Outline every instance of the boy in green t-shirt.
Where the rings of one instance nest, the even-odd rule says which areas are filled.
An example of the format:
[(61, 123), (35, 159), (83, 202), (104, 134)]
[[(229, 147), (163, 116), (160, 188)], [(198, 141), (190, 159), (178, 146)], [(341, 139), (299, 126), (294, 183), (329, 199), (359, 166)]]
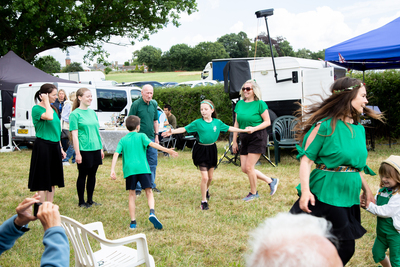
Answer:
[(149, 146), (167, 153), (174, 157), (178, 156), (178, 153), (170, 149), (163, 147), (158, 144), (153, 142), (143, 133), (138, 133), (140, 129), (140, 118), (131, 114), (125, 121), (126, 126), (129, 132), (126, 136), (121, 139), (114, 154), (111, 169), (111, 177), (114, 181), (116, 179), (115, 168), (119, 154), (122, 153), (124, 178), (126, 179), (126, 190), (129, 190), (129, 211), (131, 218), (130, 229), (136, 229), (135, 205), (136, 195), (135, 190), (137, 182), (140, 182), (142, 186), (145, 190), (150, 210), (150, 214), (149, 219), (153, 224), (156, 229), (162, 229), (162, 225), (155, 215), (154, 206), (155, 204), (151, 184), (151, 171), (146, 156), (147, 147)]

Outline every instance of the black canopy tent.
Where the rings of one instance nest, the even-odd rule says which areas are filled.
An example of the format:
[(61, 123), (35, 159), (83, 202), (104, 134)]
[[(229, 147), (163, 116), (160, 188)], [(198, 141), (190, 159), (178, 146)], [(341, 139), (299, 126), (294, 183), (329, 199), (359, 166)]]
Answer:
[(0, 58), (0, 89), (1, 93), (0, 104), (0, 127), (2, 140), (1, 141), (2, 146), (8, 144), (8, 130), (4, 126), (5, 123), (11, 122), (13, 101), (13, 94), (15, 86), (22, 83), (45, 82), (54, 82), (77, 83), (73, 81), (58, 78), (44, 72), (36, 68), (18, 56), (13, 51), (9, 51), (7, 54)]

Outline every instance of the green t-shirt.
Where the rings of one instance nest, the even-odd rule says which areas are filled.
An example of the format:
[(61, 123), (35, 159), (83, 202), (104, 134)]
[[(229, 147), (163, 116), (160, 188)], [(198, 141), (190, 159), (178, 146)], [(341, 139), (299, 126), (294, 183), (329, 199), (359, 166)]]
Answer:
[(148, 105), (141, 97), (139, 99), (132, 103), (129, 115), (135, 115), (139, 117), (140, 119), (140, 133), (145, 133), (149, 139), (154, 139), (155, 137), (154, 121), (158, 122), (157, 102), (155, 100), (151, 100)]
[(99, 132), (99, 123), (96, 113), (91, 109), (83, 110), (79, 108), (70, 113), (69, 121), (70, 119), (69, 127), (70, 131), (78, 130), (79, 149), (82, 151), (93, 151), (97, 150), (102, 149), (102, 144)]
[(134, 132), (130, 132), (120, 140), (118, 144), (115, 152), (121, 154), (122, 154), (124, 179), (132, 175), (141, 174), (149, 174), (151, 173), (149, 165), (147, 160), (146, 155), (147, 148), (151, 141), (145, 134), (141, 133)]
[(43, 120), (41, 119), (41, 115), (45, 113), (46, 109), (43, 107), (39, 105), (35, 105), (32, 109), (32, 119), (35, 129), (37, 139), (38, 138), (54, 142), (59, 142), (61, 138), (61, 127), (60, 120), (55, 110), (53, 110), (53, 120)]
[(240, 100), (236, 105), (235, 110), (234, 110), (237, 115), (237, 120), (240, 129), (244, 129), (249, 126), (254, 127), (260, 125), (264, 121), (262, 117), (261, 116), (268, 108), (267, 104), (264, 101), (260, 100), (256, 101), (246, 102), (244, 100)]
[[(324, 164), (329, 168), (335, 168), (339, 166), (348, 166), (362, 170), (367, 174), (376, 175), (366, 164), (367, 152), (365, 134), (365, 128), (360, 124), (356, 125), (352, 124), (348, 124), (352, 131), (352, 133), (343, 121), (339, 120), (336, 125), (334, 133), (332, 135), (331, 118), (321, 122), (318, 133), (306, 150), (304, 150), (308, 137), (316, 126), (314, 125), (305, 136), (301, 147), (297, 144), (297, 149), (299, 153), (298, 159), (305, 155), (317, 164)], [(362, 184), (361, 177), (359, 172), (334, 172), (315, 169), (311, 172), (309, 180), (311, 192), (316, 195), (320, 201), (330, 205), (341, 207), (349, 207), (360, 204), (359, 198)], [(301, 189), (299, 184), (297, 187), (299, 195), (301, 194)]]
[(184, 127), (188, 133), (198, 133), (198, 142), (204, 144), (211, 144), (216, 142), (219, 136), (220, 132), (226, 132), (229, 130), (229, 126), (224, 123), (220, 120), (214, 118), (211, 122), (207, 122), (202, 119), (198, 119), (194, 121), (185, 127)]

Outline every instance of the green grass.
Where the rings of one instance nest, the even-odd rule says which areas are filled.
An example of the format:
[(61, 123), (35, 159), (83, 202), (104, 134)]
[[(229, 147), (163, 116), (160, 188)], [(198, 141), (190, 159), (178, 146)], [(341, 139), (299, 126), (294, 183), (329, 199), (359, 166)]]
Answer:
[(118, 72), (114, 73), (112, 72), (106, 75), (106, 80), (114, 80), (120, 83), (123, 82), (146, 81), (170, 82), (182, 82), (196, 80), (201, 80), (201, 75), (200, 77), (201, 71), (188, 71), (186, 72), (168, 72), (136, 73)]
[[(141, 232), (146, 235), (150, 252), (154, 257), (157, 266), (245, 266), (245, 255), (248, 250), (248, 242), (249, 232), (256, 227), (266, 218), (281, 212), (287, 212), (297, 198), (295, 188), (298, 183), (299, 163), (288, 153), (283, 153), (282, 160), (277, 168), (272, 167), (263, 159), (257, 168), (268, 175), (281, 179), (277, 193), (273, 197), (269, 197), (269, 188), (267, 184), (260, 182), (258, 188), (260, 199), (245, 204), (241, 199), (249, 192), (249, 185), (246, 175), (240, 172), (240, 168), (231, 164), (222, 163), (215, 172), (215, 177), (210, 189), (211, 197), (209, 211), (200, 211), (200, 173), (192, 164), (190, 149), (186, 149), (178, 158), (172, 159), (160, 156), (157, 171), (157, 187), (162, 190), (162, 194), (155, 194), (156, 214), (165, 227), (162, 231), (156, 230), (148, 220), (148, 208), (145, 196), (141, 195), (137, 200), (137, 218), (138, 228), (135, 232), (129, 231), (128, 195), (122, 175), (121, 158), (117, 166), (118, 179), (114, 181), (109, 178), (112, 157), (108, 154), (98, 172), (94, 200), (104, 205), (84, 210), (77, 207), (78, 200), (75, 186), (77, 175), (76, 165), (65, 167), (65, 188), (56, 189), (54, 202), (59, 205), (61, 213), (85, 224), (97, 221), (103, 221), (106, 235), (109, 239), (115, 239)], [(27, 188), (31, 150), (0, 154), (1, 167), (0, 171), (2, 182), (0, 221), (4, 221), (15, 213), (15, 207), (25, 198), (33, 195)], [(0, 265), (4, 267), (11, 266), (39, 266), (44, 247), (42, 243), (43, 230), (39, 221), (30, 223), (31, 230), (18, 240), (13, 248), (0, 256)], [(356, 242), (356, 252), (348, 266), (378, 266), (373, 263), (371, 251), (375, 236), (376, 218), (362, 209), (362, 222), (368, 233)], [(400, 145), (393, 145), (390, 150), (386, 144), (377, 145), (376, 152), (369, 152), (368, 165), (377, 172), (380, 162), (392, 154), (400, 155)], [(378, 188), (379, 177), (365, 176), (373, 192)], [(225, 142), (218, 142), (220, 156), (224, 150)], [(71, 246), (70, 259), (73, 267), (75, 258)]]

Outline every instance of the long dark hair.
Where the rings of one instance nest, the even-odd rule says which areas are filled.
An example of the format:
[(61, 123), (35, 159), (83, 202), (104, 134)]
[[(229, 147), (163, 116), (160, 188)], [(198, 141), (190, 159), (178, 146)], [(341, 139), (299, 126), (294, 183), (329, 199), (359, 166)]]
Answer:
[[(34, 98), (35, 103), (37, 104), (37, 103), (42, 101), (40, 97), (41, 94), (50, 94), (55, 88), (57, 91), (57, 87), (53, 84), (45, 83), (47, 84), (43, 84), (37, 92), (35, 93)], [(58, 113), (58, 109), (53, 105), (50, 106), (56, 111), (57, 115)]]
[[(321, 102), (313, 104), (309, 106), (301, 106), (299, 110), (297, 110), (295, 114), (299, 116), (298, 123), (295, 128), (296, 134), (296, 139), (302, 142), (305, 135), (314, 124), (322, 120), (332, 119), (331, 123), (332, 131), (331, 135), (335, 131), (335, 127), (338, 120), (350, 116), (356, 122), (360, 122), (360, 115), (357, 111), (351, 104), (351, 101), (357, 97), (359, 89), (364, 85), (360, 80), (354, 78), (344, 77), (336, 80), (331, 86), (330, 90), (332, 94)], [(377, 114), (372, 110), (364, 106), (364, 114), (369, 117), (383, 121), (383, 117), (381, 114)]]

